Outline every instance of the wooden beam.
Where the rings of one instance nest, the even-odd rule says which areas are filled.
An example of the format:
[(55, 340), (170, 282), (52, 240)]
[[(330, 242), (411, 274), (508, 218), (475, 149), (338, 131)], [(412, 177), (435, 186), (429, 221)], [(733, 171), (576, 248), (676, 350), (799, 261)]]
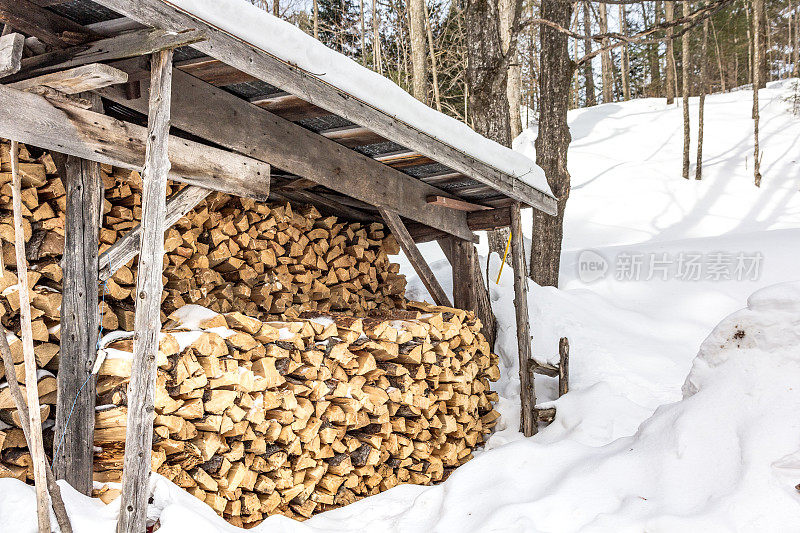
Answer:
[(556, 213), (556, 200), (525, 183), (493, 167), (426, 133), (400, 121), (396, 117), (349, 94), (311, 73), (298, 68), (296, 64), (277, 57), (162, 0), (140, 0), (134, 3), (127, 0), (95, 0), (95, 2), (146, 25), (172, 30), (201, 29), (207, 32), (207, 40), (192, 46), (198, 50), (259, 79), (295, 95), (303, 100), (357, 123), (391, 140), (490, 186), (512, 198), (550, 214)]
[(64, 47), (85, 42), (96, 37), (88, 30), (79, 24), (56, 13), (43, 8), (28, 0), (0, 0), (0, 19), (23, 33), (36, 37), (44, 43), (56, 47)]
[(511, 209), (507, 207), (472, 212), (467, 215), (467, 222), (470, 228), (475, 231), (484, 230), (497, 229), (503, 227), (509, 227), (511, 224)]
[[(125, 265), (138, 254), (141, 246), (141, 239), (142, 227), (140, 223), (118, 240), (99, 257), (99, 278), (101, 282), (110, 278), (120, 267)], [(164, 226), (165, 231), (169, 228), (210, 194), (211, 190), (192, 185), (184, 188), (177, 192), (166, 202)]]
[(108, 86), (127, 82), (128, 78), (127, 73), (105, 64), (94, 63), (22, 80), (8, 84), (9, 87), (21, 90), (25, 90), (37, 86), (44, 86), (66, 94), (74, 94), (93, 90)]
[(43, 446), (42, 423), (39, 399), (37, 389), (37, 371), (32, 332), (30, 297), (22, 213), (21, 188), (21, 179), (19, 171), (18, 146), (17, 140), (11, 140), (12, 195), (15, 255), (18, 279), (20, 323), (25, 374), (27, 403), (29, 410), (30, 439), (28, 443), (29, 451), (32, 458), (37, 507), (38, 529), (40, 533), (50, 533), (50, 505), (48, 489), (46, 483), (46, 459)]
[(0, 78), (20, 71), (25, 40), (24, 35), (17, 33), (11, 33), (0, 37)]
[[(245, 155), (269, 162), (277, 168), (311, 180), (330, 189), (372, 205), (402, 212), (403, 216), (465, 239), (472, 239), (473, 235), (466, 224), (466, 215), (462, 212), (447, 210), (426, 203), (427, 196), (445, 193), (440, 190), (346, 148), (332, 140), (323, 137), (183, 72), (175, 69), (173, 80), (172, 124), (183, 130)], [(140, 112), (146, 108), (146, 87), (142, 86), (143, 99), (127, 100), (119, 86), (100, 90), (103, 96)], [(126, 66), (115, 62), (116, 67), (126, 70)]]
[(521, 410), (521, 430), (526, 437), (533, 435), (537, 432), (537, 425), (535, 409), (536, 403), (533, 375), (531, 371), (532, 358), (530, 327), (528, 312), (527, 285), (527, 273), (525, 268), (523, 236), (520, 215), (520, 205), (517, 201), (511, 205), (511, 240), (512, 262), (514, 281), (514, 303), (516, 319), (518, 347), (520, 386)]
[(57, 478), (66, 480), (73, 488), (88, 496), (92, 496), (93, 446), (96, 388), (92, 371), (97, 352), (97, 339), (100, 318), (97, 293), (98, 253), (102, 180), (98, 163), (67, 155), (65, 162), (66, 218), (63, 263), (63, 297), (61, 309), (61, 341), (55, 432), (58, 451), (53, 458), (53, 468)]
[(202, 57), (182, 61), (175, 64), (175, 67), (215, 86), (223, 86), (247, 82), (257, 81), (255, 78), (223, 63), (216, 59), (208, 57)]
[(492, 208), (448, 197), (437, 195), (432, 195), (425, 200), (430, 204), (457, 210), (468, 212), (472, 212), (484, 210), (489, 210)]
[[(16, 139), (27, 144), (99, 162), (139, 171), (144, 163), (147, 134), (146, 128), (114, 119), (95, 112), (65, 105), (58, 107), (43, 97), (0, 85), (0, 137)], [(269, 191), (270, 166), (262, 161), (176, 137), (169, 136), (169, 152), (172, 168), (170, 179), (236, 195), (265, 199)]]
[(452, 306), (446, 294), (408, 232), (399, 215), (395, 212), (380, 207), (380, 213), (390, 231), (396, 238), (406, 256), (411, 263), (417, 273), (434, 301), (435, 305)]
[(174, 32), (156, 29), (144, 29), (131, 31), (115, 36), (97, 40), (92, 42), (23, 59), (20, 72), (4, 81), (9, 82), (59, 71), (82, 65), (145, 55), (159, 50), (187, 45), (203, 39), (203, 32), (195, 30)]
[(143, 173), (141, 249), (138, 261), (132, 369), (128, 393), (128, 412), (125, 447), (119, 520), (116, 533), (139, 533), (145, 530), (146, 525), (153, 432), (156, 356), (161, 325), (160, 315), (164, 246), (164, 226), (166, 205), (166, 188), (170, 165), (168, 154), (170, 117), (172, 50), (154, 53), (151, 63), (151, 90), (147, 137), (146, 160)]
[(335, 128), (333, 128), (319, 132), (322, 135), (330, 139), (332, 139), (345, 146), (354, 147), (378, 143), (387, 141), (386, 139), (376, 134), (368, 129), (358, 125), (354, 125)]

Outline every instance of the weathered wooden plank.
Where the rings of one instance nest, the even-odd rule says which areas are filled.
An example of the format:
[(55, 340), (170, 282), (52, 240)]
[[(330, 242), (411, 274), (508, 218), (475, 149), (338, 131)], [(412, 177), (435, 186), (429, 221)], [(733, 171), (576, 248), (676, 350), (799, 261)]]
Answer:
[(511, 205), (511, 235), (512, 263), (514, 278), (514, 303), (516, 319), (518, 347), (520, 385), (521, 411), (521, 430), (525, 436), (531, 436), (537, 432), (537, 425), (535, 408), (536, 402), (533, 375), (531, 371), (531, 338), (528, 311), (527, 288), (527, 276), (524, 259), (524, 246), (520, 215), (520, 205), (517, 201)]
[(215, 86), (223, 86), (240, 83), (256, 81), (255, 78), (223, 63), (216, 59), (207, 57), (202, 57), (179, 62), (174, 65), (175, 67)]
[(33, 467), (37, 506), (38, 526), (40, 533), (50, 533), (50, 504), (46, 480), (46, 459), (43, 446), (42, 423), (37, 387), (33, 385), (37, 382), (37, 373), (32, 332), (30, 298), (22, 214), (21, 187), (21, 179), (19, 171), (18, 143), (15, 139), (11, 141), (12, 193), (12, 199), (15, 243), (14, 241), (19, 290), (20, 325), (22, 340), (26, 384), (32, 384), (26, 387), (27, 404), (29, 408), (29, 423), (31, 430), (28, 443), (33, 462)]
[(436, 304), (446, 306), (451, 306), (449, 299), (408, 232), (400, 217), (397, 213), (383, 208), (379, 209), (381, 215), (391, 232), (397, 240), (406, 256), (409, 260)]
[[(99, 256), (99, 281), (104, 281), (111, 277), (117, 269), (126, 264), (138, 254), (141, 246), (142, 225), (138, 224)], [(188, 186), (175, 193), (166, 203), (164, 227), (165, 231), (210, 194), (211, 190), (196, 186)]]
[(430, 204), (457, 210), (468, 212), (472, 212), (484, 210), (489, 210), (492, 208), (448, 197), (437, 195), (432, 195), (425, 200)]
[(0, 37), (0, 78), (20, 71), (25, 39), (23, 35), (18, 33), (10, 33)]
[[(0, 137), (15, 139), (43, 148), (99, 162), (139, 171), (143, 167), (147, 134), (146, 128), (114, 119), (92, 111), (65, 105), (59, 107), (42, 97), (0, 85)], [(171, 136), (169, 140), (169, 151), (172, 167), (170, 178), (182, 182), (237, 195), (265, 199), (268, 195), (270, 174), (269, 165), (259, 160)], [(18, 109), (25, 109), (26, 113), (19, 113)]]
[(63, 263), (63, 297), (61, 309), (61, 341), (55, 433), (57, 437), (53, 461), (54, 472), (59, 479), (65, 479), (73, 488), (88, 496), (92, 495), (93, 445), (96, 387), (92, 370), (97, 350), (99, 315), (97, 290), (98, 254), (102, 180), (98, 163), (67, 155), (65, 162), (66, 218)]
[(550, 214), (555, 214), (556, 206), (555, 199), (438, 139), (399, 121), (393, 116), (360, 100), (310, 73), (300, 69), (294, 64), (281, 59), (160, 0), (142, 0), (135, 2), (124, 0), (96, 0), (96, 2), (146, 25), (174, 30), (201, 29), (207, 31), (207, 40), (192, 46), (198, 50), (244, 72), (289, 92), (310, 103), (344, 117), (404, 146), (490, 186), (517, 200)]
[(151, 63), (151, 91), (145, 166), (143, 172), (141, 249), (138, 261), (132, 369), (128, 395), (128, 411), (120, 509), (117, 533), (141, 533), (146, 525), (153, 431), (154, 399), (158, 338), (161, 327), (160, 312), (164, 247), (164, 227), (166, 204), (166, 188), (170, 165), (168, 154), (169, 138), (172, 60), (172, 49), (154, 53)]
[(311, 104), (292, 94), (284, 93), (279, 94), (252, 98), (250, 102), (271, 112), (289, 121), (297, 121), (301, 119), (331, 115), (331, 112)]
[[(464, 213), (428, 205), (425, 199), (428, 195), (445, 194), (440, 190), (346, 148), (331, 140), (325, 138), (176, 69), (173, 74), (172, 123), (183, 130), (245, 155), (269, 162), (276, 167), (372, 205), (379, 206), (402, 212), (404, 216), (465, 239), (472, 239), (473, 235), (466, 225)], [(146, 109), (146, 98), (128, 101), (119, 86), (100, 90), (103, 96), (138, 111)], [(133, 66), (128, 62), (121, 62), (113, 65), (124, 70)], [(141, 90), (146, 96), (146, 86)]]
[(44, 86), (68, 94), (76, 94), (82, 92), (90, 91), (111, 85), (128, 82), (128, 73), (105, 64), (93, 63), (69, 69), (22, 80), (8, 84), (12, 88), (24, 90), (37, 86)]
[(330, 139), (332, 139), (345, 146), (354, 147), (378, 143), (387, 141), (386, 139), (376, 134), (363, 126), (353, 125), (321, 131), (320, 134)]
[(57, 47), (63, 47), (85, 42), (96, 37), (87, 29), (69, 19), (43, 8), (28, 0), (0, 0), (0, 19), (23, 33), (36, 37), (43, 43)]
[(20, 72), (4, 81), (10, 82), (63, 70), (90, 63), (101, 62), (145, 55), (159, 50), (187, 45), (204, 39), (203, 33), (197, 30), (176, 32), (148, 28), (129, 32), (61, 50), (54, 51), (23, 59)]

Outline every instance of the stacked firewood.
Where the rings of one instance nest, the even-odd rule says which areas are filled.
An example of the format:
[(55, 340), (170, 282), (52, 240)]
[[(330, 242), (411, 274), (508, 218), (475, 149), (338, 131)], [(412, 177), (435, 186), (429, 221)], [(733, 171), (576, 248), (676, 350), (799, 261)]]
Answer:
[[(160, 339), (152, 468), (202, 500), (234, 525), (254, 525), (267, 515), (278, 513), (300, 519), (404, 483), (428, 484), (442, 480), (455, 467), (470, 459), (473, 448), (482, 443), (499, 416), (491, 407), (498, 395), (490, 391), (490, 383), (499, 377), (496, 356), (492, 355), (472, 312), (412, 303), (407, 310), (368, 319), (307, 313), (297, 320), (267, 323), (240, 313), (185, 312), (193, 306), (178, 311)], [(126, 419), (126, 387), (130, 369), (130, 339), (111, 344), (98, 381), (99, 407), (96, 420), (96, 481), (118, 481), (121, 475)]]
[[(355, 315), (404, 307), (405, 279), (387, 256), (398, 252), (396, 241), (378, 224), (347, 223), (325, 216), (309, 205), (296, 209), (289, 204), (269, 205), (214, 193), (165, 233), (165, 289), (163, 295), (163, 317), (186, 303), (196, 303), (221, 312), (237, 309), (260, 318), (280, 319), (299, 315), (302, 311), (344, 311)], [(59, 359), (62, 271), (60, 263), (63, 252), (66, 201), (65, 187), (51, 154), (20, 146), (21, 193), (36, 360), (40, 371), (37, 377), (47, 444), (52, 440), (56, 398), (56, 373)], [(25, 382), (19, 327), (19, 295), (16, 271), (12, 206), (10, 143), (0, 141), (0, 239), (2, 243), (2, 264), (0, 280), (0, 320), (8, 331), (18, 379)], [(104, 191), (103, 222), (99, 233), (101, 253), (138, 224), (141, 214), (141, 179), (138, 173), (101, 164)], [(120, 268), (99, 290), (103, 330), (133, 330), (134, 306), (131, 294), (135, 287), (135, 259)], [(13, 467), (10, 472), (0, 467), (0, 477), (12, 475), (25, 480), (31, 460), (26, 450), (18, 450), (16, 437), (18, 416), (0, 364), (0, 463)], [(177, 192), (182, 185), (169, 182), (168, 195)]]

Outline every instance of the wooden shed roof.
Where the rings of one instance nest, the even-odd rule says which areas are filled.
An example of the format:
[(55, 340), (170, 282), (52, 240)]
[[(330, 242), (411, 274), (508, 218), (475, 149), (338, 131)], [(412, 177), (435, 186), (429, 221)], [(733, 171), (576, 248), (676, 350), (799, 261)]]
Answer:
[[(174, 55), (173, 125), (175, 134), (232, 150), (269, 163), (272, 167), (271, 197), (310, 202), (349, 218), (379, 219), (377, 207), (398, 208), (399, 215), (419, 224), (464, 237), (464, 233), (450, 230), (467, 220), (470, 230), (506, 225), (505, 214), (496, 212), (515, 201), (553, 214), (556, 202), (546, 184), (537, 188), (498, 167), (496, 152), (491, 158), (448, 142), (416, 125), (401, 120), (384, 106), (369, 102), (323, 78), (164, 0), (0, 0), (0, 18), (58, 51), (62, 56), (39, 61), (39, 72), (46, 72), (48, 64), (64, 66), (63, 58), (87, 48), (109, 48), (130, 33), (163, 30), (179, 34), (194, 31), (200, 40), (177, 49)], [(128, 73), (128, 85), (101, 89), (107, 115), (142, 124), (147, 108), (147, 65), (134, 58), (110, 63)], [(268, 158), (254, 145), (261, 142), (271, 145)], [(448, 221), (434, 225), (429, 222), (439, 216)], [(242, 137), (241, 142), (227, 142), (232, 135)], [(29, 75), (24, 69), (11, 80)], [(26, 11), (24, 4), (30, 4), (37, 12)], [(425, 228), (419, 228), (420, 240), (424, 240)], [(110, 54), (108, 58), (128, 57)], [(15, 12), (23, 13), (14, 21)]]

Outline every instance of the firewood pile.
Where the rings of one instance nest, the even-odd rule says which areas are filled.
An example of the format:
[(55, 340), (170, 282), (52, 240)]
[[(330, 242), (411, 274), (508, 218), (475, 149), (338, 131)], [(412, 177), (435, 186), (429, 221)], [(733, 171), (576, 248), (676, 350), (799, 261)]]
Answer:
[[(152, 468), (202, 500), (230, 522), (240, 526), (255, 525), (268, 515), (278, 513), (301, 519), (404, 483), (428, 484), (442, 480), (455, 467), (470, 459), (473, 448), (482, 443), (499, 416), (491, 407), (497, 396), (489, 386), (499, 375), (496, 356), (492, 355), (472, 312), (412, 303), (407, 310), (371, 318), (306, 313), (292, 321), (264, 322), (238, 312), (204, 315), (192, 325), (192, 330), (167, 329), (160, 343)], [(95, 460), (95, 481), (118, 481), (121, 477), (125, 433), (127, 380), (129, 376), (131, 340), (112, 343), (98, 380), (99, 408), (96, 419), (95, 446), (101, 449)], [(176, 328), (186, 321), (188, 306), (174, 314)]]
[[(269, 514), (280, 513), (300, 519), (404, 483), (433, 483), (444, 479), (451, 469), (467, 461), (497, 420), (489, 382), (498, 378), (497, 361), (480, 332), (480, 323), (471, 312), (405, 301), (405, 279), (387, 256), (398, 252), (397, 243), (381, 224), (350, 223), (322, 215), (313, 206), (272, 205), (213, 193), (165, 233), (164, 290), (162, 298), (163, 335), (159, 361), (153, 468), (202, 500), (235, 525), (253, 525)], [(20, 147), (20, 166), (34, 338), (46, 449), (52, 450), (60, 335), (60, 315), (66, 198), (64, 186), (51, 155)], [(96, 481), (117, 481), (121, 475), (126, 415), (125, 391), (130, 370), (130, 338), (108, 345), (98, 381), (97, 445)], [(19, 382), (25, 382), (19, 327), (19, 307), (11, 205), (9, 144), (0, 143), (0, 233), (4, 268), (0, 280), (0, 320), (7, 329)], [(135, 226), (140, 218), (141, 182), (138, 173), (101, 165), (105, 194), (100, 240), (101, 253)], [(10, 392), (0, 364), (0, 476), (32, 480), (32, 466)], [(103, 331), (133, 329), (136, 260), (131, 260), (99, 288)], [(185, 313), (205, 307), (203, 323), (188, 324)], [(110, 500), (115, 490), (103, 489), (103, 500)], [(169, 183), (168, 194), (177, 192), (181, 185)]]

